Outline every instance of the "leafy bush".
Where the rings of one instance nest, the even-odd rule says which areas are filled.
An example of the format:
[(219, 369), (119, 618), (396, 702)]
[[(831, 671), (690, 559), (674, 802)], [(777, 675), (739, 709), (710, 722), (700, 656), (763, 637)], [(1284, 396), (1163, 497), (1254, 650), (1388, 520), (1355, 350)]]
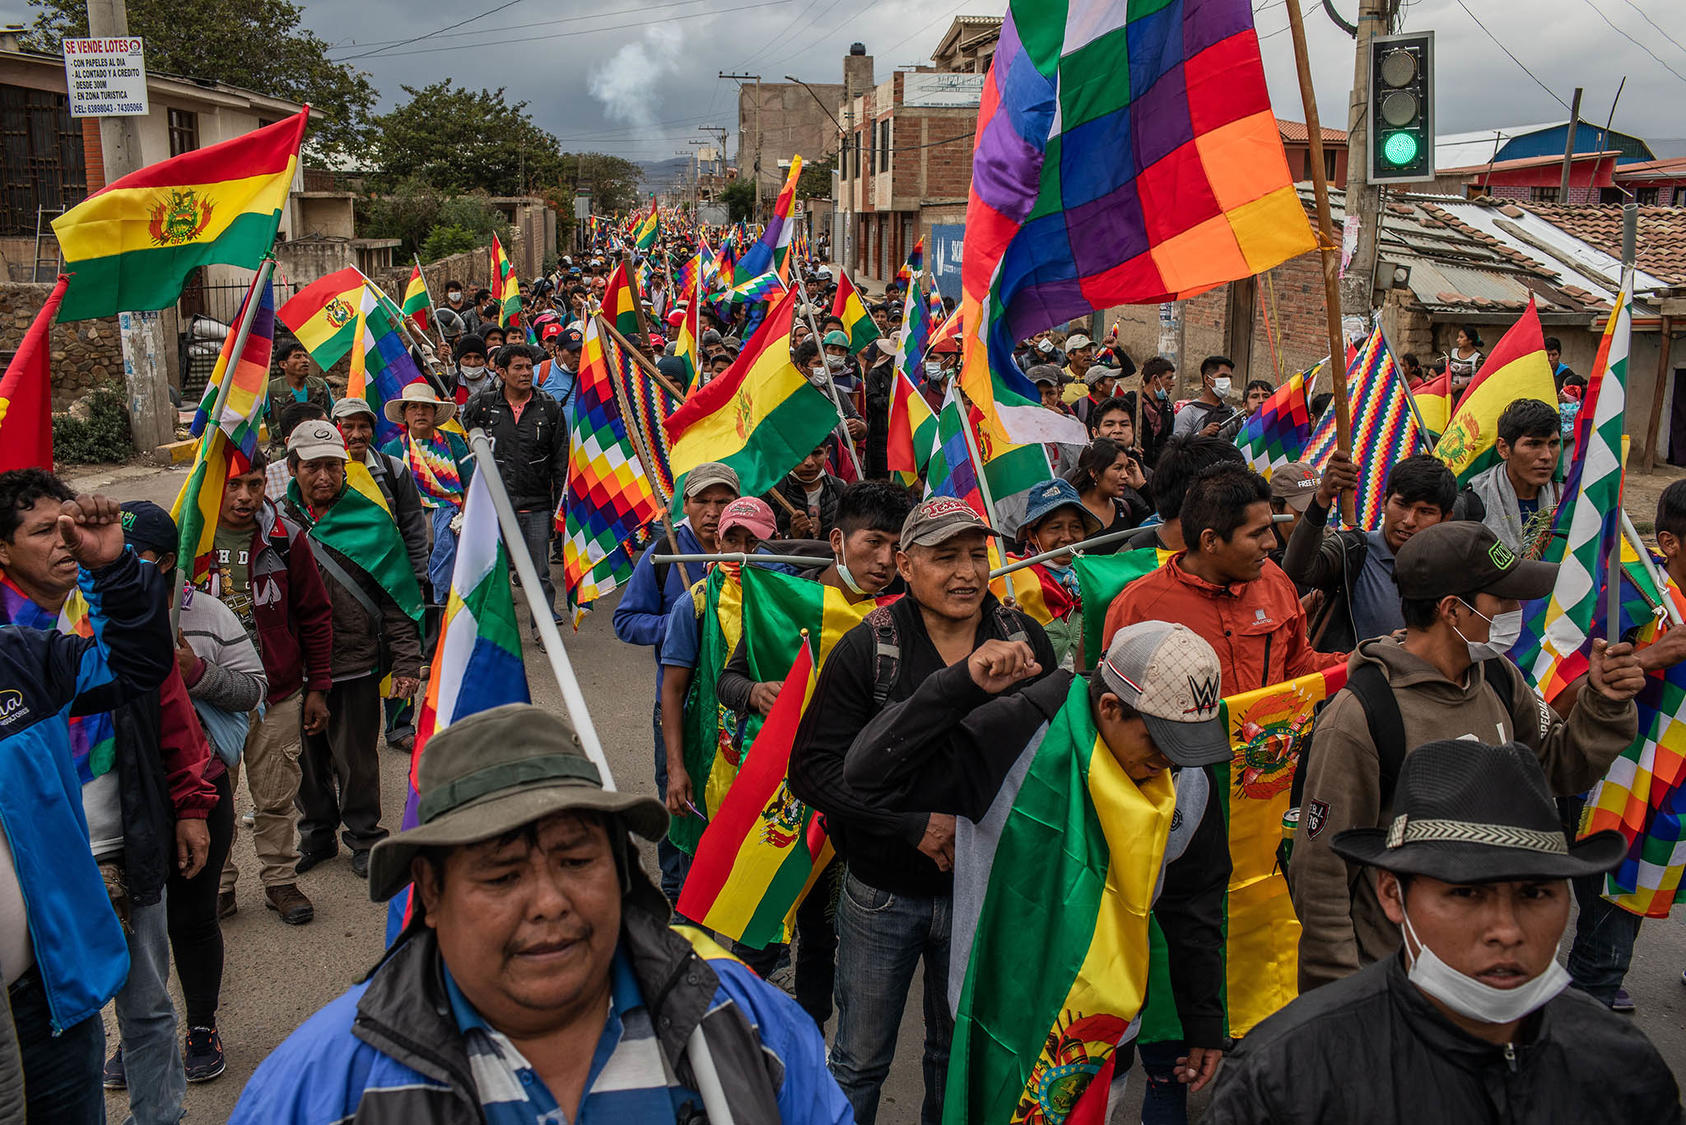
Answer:
[(422, 244), (420, 253), (424, 261), (434, 262), (444, 257), (473, 249), (480, 244), (472, 232), (456, 225), (443, 225), (434, 227)]
[(54, 416), (53, 423), (54, 457), (59, 464), (79, 464), (124, 461), (134, 453), (127, 403), (123, 394), (113, 386), (102, 386), (93, 391), (88, 400), (89, 414), (85, 421), (67, 414)]

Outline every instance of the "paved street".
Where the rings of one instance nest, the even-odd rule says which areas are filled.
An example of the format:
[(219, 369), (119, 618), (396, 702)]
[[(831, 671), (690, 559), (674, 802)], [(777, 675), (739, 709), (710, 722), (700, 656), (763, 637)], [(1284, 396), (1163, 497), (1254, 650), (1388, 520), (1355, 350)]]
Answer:
[[(368, 902), (365, 883), (352, 874), (345, 854), (303, 876), (300, 884), (316, 904), (316, 920), (303, 927), (286, 927), (264, 907), (249, 838), (241, 835), (233, 850), (240, 873), (238, 914), (224, 923), (227, 954), (219, 1020), (228, 1058), (228, 1072), (216, 1082), (188, 1088), (187, 1106), (193, 1122), (223, 1122), (252, 1070), (284, 1036), (373, 964), (382, 951), (385, 907)], [(616, 641), (607, 607), (589, 617), (577, 636), (564, 635), (619, 787), (652, 788), (652, 746), (649, 716), (654, 682), (650, 654)], [(1686, 989), (1679, 976), (1686, 965), (1686, 929), (1673, 922), (1646, 923), (1627, 984), (1639, 1007), (1635, 1018), (1671, 1062), (1678, 1078), (1686, 1079)], [(921, 1087), (919, 1062), (921, 1026), (917, 999), (910, 1005), (879, 1119), (885, 1125), (910, 1125), (917, 1121)], [(68, 474), (77, 488), (104, 491), (120, 499), (145, 498), (169, 506), (186, 475), (184, 469), (161, 471), (127, 467)], [(382, 750), (383, 800), (389, 827), (395, 827), (402, 809), (407, 757)], [(560, 695), (541, 653), (529, 639), (526, 644), (528, 678), (536, 704), (560, 709)], [(115, 1123), (127, 1114), (124, 1095), (112, 1094), (107, 1109)], [(239, 813), (251, 807), (243, 790), (237, 796)], [(107, 1010), (108, 1039), (115, 1043), (114, 1025)], [(646, 866), (654, 872), (653, 849), (646, 849)], [(1036, 950), (1025, 950), (1026, 960), (1034, 963)]]

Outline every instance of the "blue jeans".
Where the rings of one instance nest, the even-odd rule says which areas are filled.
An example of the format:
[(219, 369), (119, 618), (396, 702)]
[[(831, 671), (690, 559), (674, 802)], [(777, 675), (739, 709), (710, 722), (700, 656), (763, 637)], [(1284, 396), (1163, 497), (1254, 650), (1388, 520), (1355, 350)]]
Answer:
[(868, 886), (846, 871), (837, 913), (838, 946), (836, 995), (837, 1025), (828, 1068), (850, 1102), (859, 1125), (874, 1125), (882, 1086), (894, 1056), (900, 1023), (915, 969), (923, 959), (923, 1001), (926, 1032), (923, 1055), (924, 1098), (921, 1110), (921, 1125), (940, 1125), (954, 1020), (947, 1004), (952, 898), (900, 896)]
[(453, 572), (457, 547), (457, 535), (450, 527), (450, 523), (460, 509), (447, 503), (431, 510), (433, 543), (428, 562), (428, 575), (433, 591), (431, 601), (442, 606), (447, 600)]
[[(692, 857), (677, 847), (664, 835), (657, 845), (662, 893), (675, 906), (692, 863)], [(668, 779), (667, 756), (662, 734), (662, 711), (659, 685), (653, 711), (655, 784), (657, 792), (657, 799), (665, 803)]]
[(1187, 1044), (1180, 1040), (1136, 1044), (1145, 1080), (1145, 1087), (1141, 1118), (1143, 1125), (1188, 1125), (1187, 1104), (1188, 1087), (1177, 1079), (1175, 1072), (1177, 1059), (1187, 1053)]
[(104, 1045), (103, 1021), (97, 1013), (68, 1028), (55, 1038), (51, 1030), (51, 1017), (45, 990), (37, 968), (32, 968), (10, 986), (9, 997), (24, 1072), (28, 1121), (61, 1125), (104, 1125), (105, 1101), (101, 1081)]
[[(555, 618), (556, 591), (550, 575), (549, 548), (549, 538), (554, 522), (554, 513), (548, 510), (517, 511), (517, 520), (521, 527), (527, 551), (539, 576), (543, 594), (543, 603)], [(539, 601), (534, 592), (528, 591), (530, 609)]]
[[(1630, 965), (1635, 942), (1642, 918), (1603, 899), (1604, 875), (1594, 875), (1571, 880), (1579, 911), (1575, 934), (1566, 965), (1575, 986), (1607, 1006), (1612, 1003)], [(1573, 836), (1585, 803), (1582, 797), (1559, 798), (1560, 813), (1569, 833)]]
[(174, 1125), (182, 1119), (185, 1078), (177, 1041), (177, 1018), (168, 990), (170, 963), (166, 901), (162, 897), (158, 903), (131, 909), (129, 942), (130, 972), (115, 1001), (130, 1108), (127, 1125)]

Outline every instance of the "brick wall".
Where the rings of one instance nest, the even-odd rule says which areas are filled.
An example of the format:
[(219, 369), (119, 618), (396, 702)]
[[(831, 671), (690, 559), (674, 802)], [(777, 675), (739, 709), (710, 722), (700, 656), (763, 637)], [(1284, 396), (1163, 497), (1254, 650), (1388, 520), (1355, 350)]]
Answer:
[(100, 135), (98, 118), (83, 118), (82, 128), (86, 186), (90, 194), (103, 188), (106, 184), (103, 162), (103, 148)]
[[(53, 325), (50, 351), (53, 409), (64, 410), (77, 398), (103, 383), (122, 381), (123, 375), (122, 353), (115, 317)], [(50, 284), (0, 283), (0, 354), (8, 362), (51, 291)]]

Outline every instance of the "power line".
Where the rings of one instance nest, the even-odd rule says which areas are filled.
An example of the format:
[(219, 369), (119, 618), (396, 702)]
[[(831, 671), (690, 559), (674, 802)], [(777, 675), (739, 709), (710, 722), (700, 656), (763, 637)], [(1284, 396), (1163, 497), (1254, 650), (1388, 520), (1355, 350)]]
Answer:
[(1563, 108), (1572, 112), (1571, 107), (1536, 75), (1488, 29), (1463, 0), (1456, 0), (1458, 5), (1501, 51)]
[[(513, 6), (522, 0), (505, 0), (507, 1), (453, 24), (401, 41), (396, 45), (400, 46), (434, 37)], [(384, 52), (388, 48), (379, 48), (360, 54), (350, 56), (340, 61), (345, 62), (367, 57)]]
[[(463, 44), (455, 43), (443, 46), (422, 48), (406, 51), (393, 51), (377, 56), (383, 59), (472, 48), (533, 43), (571, 36), (575, 37), (610, 31), (647, 27), (648, 23), (637, 22), (561, 32), (539, 36), (525, 36), (512, 39), (494, 40)], [(702, 12), (671, 16), (665, 22), (669, 23), (785, 4), (791, 0), (762, 0), (762, 2)]]
[(1608, 26), (1628, 41), (1642, 50), (1657, 63), (1676, 77), (1686, 83), (1686, 75), (1676, 69), (1661, 58), (1646, 45), (1633, 37), (1610, 20), (1597, 6), (1592, 0), (1584, 0), (1587, 6)]
[(1683, 52), (1686, 52), (1686, 45), (1683, 45), (1655, 22), (1634, 0), (1624, 0), (1639, 16), (1665, 39)]
[(946, 11), (941, 13), (913, 32), (884, 51), (884, 56), (889, 57), (902, 46), (917, 37), (942, 20), (951, 17), (971, 0), (962, 0)]
[[(674, 2), (638, 7), (601, 11), (585, 15), (555, 18), (521, 24), (485, 28), (469, 33), (475, 35), (492, 34), (543, 27), (627, 14), (649, 12), (675, 7), (691, 6), (704, 0), (674, 0)], [(360, 48), (383, 48), (400, 46), (416, 40), (402, 40), (372, 41), (331, 46), (330, 50), (350, 50)]]

